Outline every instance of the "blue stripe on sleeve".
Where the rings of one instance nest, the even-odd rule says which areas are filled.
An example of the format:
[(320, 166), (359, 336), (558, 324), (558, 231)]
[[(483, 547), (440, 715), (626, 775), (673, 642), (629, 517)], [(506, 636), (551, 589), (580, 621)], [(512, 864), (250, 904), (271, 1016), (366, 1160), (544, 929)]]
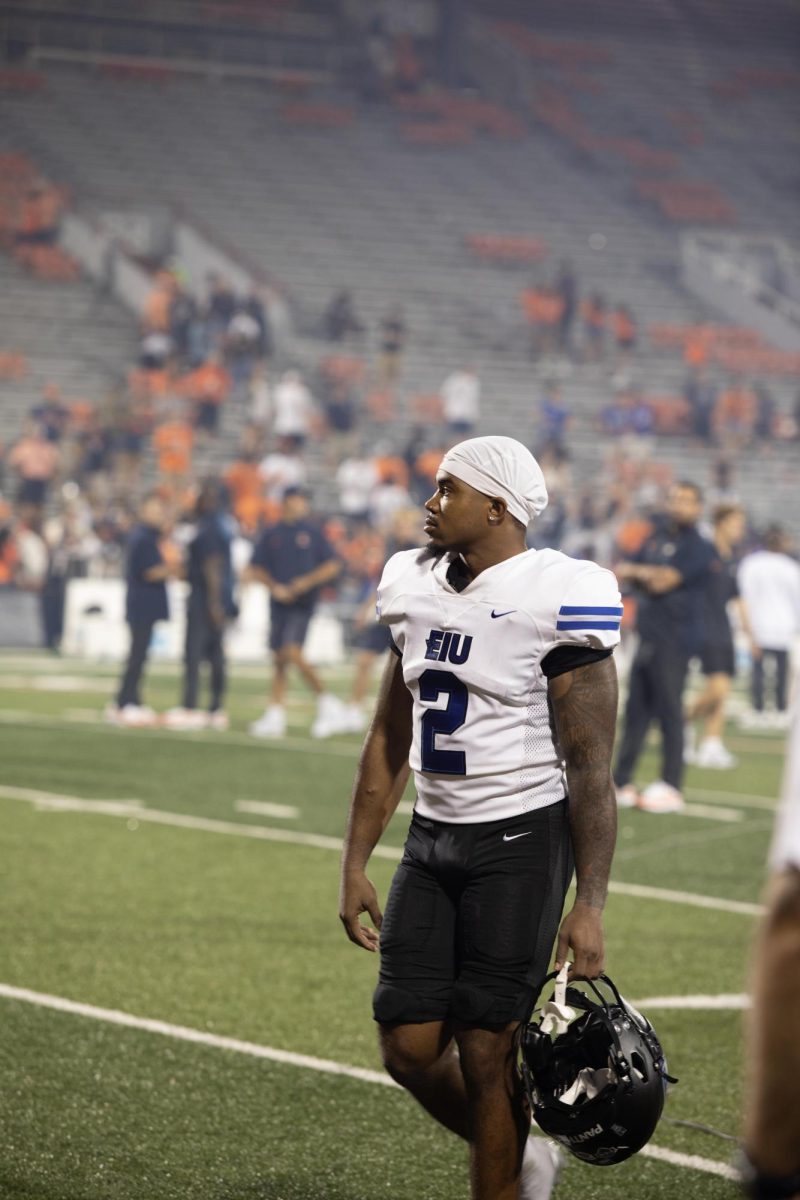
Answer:
[(609, 621), (597, 620), (591, 620), (557, 621), (556, 626), (557, 630), (620, 630), (620, 621), (618, 619)]
[(622, 616), (624, 609), (620, 606), (608, 606), (580, 605), (576, 606), (564, 605), (559, 609), (559, 615), (593, 614), (615, 616)]

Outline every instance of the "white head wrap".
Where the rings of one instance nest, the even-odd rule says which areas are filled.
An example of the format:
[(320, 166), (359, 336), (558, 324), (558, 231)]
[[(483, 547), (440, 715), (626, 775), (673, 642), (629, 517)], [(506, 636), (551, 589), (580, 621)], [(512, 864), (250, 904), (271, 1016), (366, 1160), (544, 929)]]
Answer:
[(488, 436), (469, 439), (458, 444), (448, 451), (441, 461), (440, 468), (487, 496), (503, 498), (509, 512), (525, 526), (547, 506), (548, 497), (544, 476), (535, 458), (523, 444), (514, 438), (502, 436)]

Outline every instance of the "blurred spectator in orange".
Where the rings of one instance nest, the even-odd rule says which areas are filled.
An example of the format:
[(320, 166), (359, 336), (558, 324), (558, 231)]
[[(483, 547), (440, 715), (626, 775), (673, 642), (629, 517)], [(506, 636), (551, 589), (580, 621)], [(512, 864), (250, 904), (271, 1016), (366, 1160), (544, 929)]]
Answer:
[(0, 588), (13, 584), (19, 560), (17, 549), (10, 524), (0, 515)]
[(630, 309), (625, 305), (617, 305), (611, 315), (611, 325), (617, 349), (619, 365), (625, 365), (630, 359), (637, 343), (637, 327), (635, 319)]
[(223, 481), (228, 489), (232, 510), (244, 532), (255, 533), (259, 518), (263, 512), (263, 481), (257, 457), (253, 450), (241, 445), (236, 457), (223, 475)]
[(521, 302), (531, 330), (531, 339), (530, 352), (533, 359), (552, 353), (556, 348), (558, 341), (557, 333), (564, 313), (565, 305), (562, 296), (551, 286), (527, 288), (521, 295)]
[(219, 430), (220, 408), (229, 396), (232, 381), (217, 352), (213, 352), (206, 361), (180, 380), (179, 387), (180, 393), (188, 398), (193, 407), (193, 422), (197, 430), (210, 436), (216, 436)]
[(713, 341), (713, 331), (710, 327), (702, 325), (690, 326), (684, 338), (683, 354), (686, 365), (693, 371), (707, 366)]
[(151, 437), (161, 483), (170, 488), (184, 487), (191, 471), (194, 442), (194, 433), (192, 427), (177, 412), (155, 428)]
[(156, 273), (153, 288), (146, 298), (142, 315), (143, 330), (147, 332), (156, 331), (169, 334), (171, 325), (171, 310), (174, 298), (178, 290), (177, 282), (170, 272), (163, 270)]
[(400, 375), (402, 367), (402, 359), (408, 332), (401, 306), (394, 306), (382, 318), (379, 326), (380, 352), (378, 362), (378, 380), (380, 388), (389, 389), (395, 385)]
[(440, 389), (443, 415), (447, 426), (448, 434), (454, 437), (463, 438), (470, 437), (480, 418), (481, 381), (474, 367), (465, 366), (450, 373), (443, 382)]
[(16, 473), (19, 483), (17, 498), (19, 504), (40, 507), (44, 504), (50, 486), (59, 469), (61, 457), (58, 447), (45, 436), (40, 426), (34, 422), (29, 422), (25, 431), (7, 456), (7, 465)]
[(582, 302), (580, 309), (583, 326), (583, 356), (585, 360), (593, 362), (602, 360), (605, 353), (605, 340), (608, 317), (607, 307), (605, 299), (600, 293), (594, 293), (586, 300)]
[(719, 393), (713, 410), (711, 425), (715, 442), (727, 450), (740, 450), (752, 442), (758, 411), (758, 404), (755, 392), (744, 384), (743, 380), (737, 378), (731, 380), (728, 386)]
[(325, 311), (323, 318), (323, 327), (326, 338), (333, 342), (342, 342), (351, 335), (358, 335), (364, 332), (365, 327), (356, 312), (352, 293), (346, 289), (340, 289), (331, 299)]

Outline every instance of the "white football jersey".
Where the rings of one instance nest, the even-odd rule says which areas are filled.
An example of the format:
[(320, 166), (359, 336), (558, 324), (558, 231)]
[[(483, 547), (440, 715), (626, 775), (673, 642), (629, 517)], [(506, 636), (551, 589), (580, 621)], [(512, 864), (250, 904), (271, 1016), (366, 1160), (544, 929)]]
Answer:
[(528, 550), (485, 570), (459, 592), (447, 580), (454, 554), (436, 557), (426, 550), (401, 551), (388, 561), (378, 588), (378, 619), (388, 627), (402, 659), (403, 678), (413, 697), (413, 736), (410, 759), (417, 787), (416, 812), (444, 822), (471, 823), (504, 819), (558, 802), (566, 796), (565, 766), (550, 720), (546, 677), (540, 664), (551, 649), (563, 645), (609, 649), (618, 643), (622, 604), (615, 575), (595, 564), (548, 550)]

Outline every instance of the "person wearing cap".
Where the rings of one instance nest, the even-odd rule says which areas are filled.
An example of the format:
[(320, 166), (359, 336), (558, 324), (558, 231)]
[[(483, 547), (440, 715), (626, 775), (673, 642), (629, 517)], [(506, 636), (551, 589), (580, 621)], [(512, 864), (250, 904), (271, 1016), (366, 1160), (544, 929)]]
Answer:
[[(381, 955), (373, 1006), (385, 1067), (435, 1119), (469, 1142), (472, 1200), (547, 1200), (554, 1186), (560, 1156), (552, 1144), (528, 1138), (529, 1125), (514, 1064), (515, 1032), (529, 1016), (537, 986), (547, 972), (557, 934), (556, 968), (573, 955), (572, 977), (597, 978), (604, 966), (603, 913), (616, 833), (616, 804), (610, 768), (618, 698), (614, 652), (623, 608), (612, 572), (550, 549), (526, 550), (526, 527), (548, 504), (544, 476), (530, 452), (516, 439), (494, 436), (466, 440), (445, 453), (436, 476), (436, 491), (425, 504), (428, 547), (397, 552), (386, 565), (378, 589), (378, 619), (391, 633), (393, 648), (360, 758), (345, 837), (339, 915), (351, 942)], [(398, 804), (412, 770), (417, 797), (404, 853), (389, 892), (385, 915), (366, 872), (368, 860)], [(574, 904), (558, 927), (573, 868), (578, 879)]]
[(321, 587), (333, 580), (340, 572), (340, 563), (323, 532), (309, 517), (310, 507), (308, 492), (300, 487), (290, 487), (284, 492), (281, 520), (264, 531), (254, 549), (246, 578), (265, 584), (270, 593), (270, 620), (269, 647), (273, 654), (274, 670), (268, 705), (261, 717), (249, 726), (250, 735), (263, 738), (282, 737), (286, 731), (285, 699), (289, 668), (293, 665), (316, 697), (317, 713), (311, 728), (312, 736), (322, 738), (348, 729), (345, 706), (337, 697), (326, 691), (320, 677), (302, 651)]

